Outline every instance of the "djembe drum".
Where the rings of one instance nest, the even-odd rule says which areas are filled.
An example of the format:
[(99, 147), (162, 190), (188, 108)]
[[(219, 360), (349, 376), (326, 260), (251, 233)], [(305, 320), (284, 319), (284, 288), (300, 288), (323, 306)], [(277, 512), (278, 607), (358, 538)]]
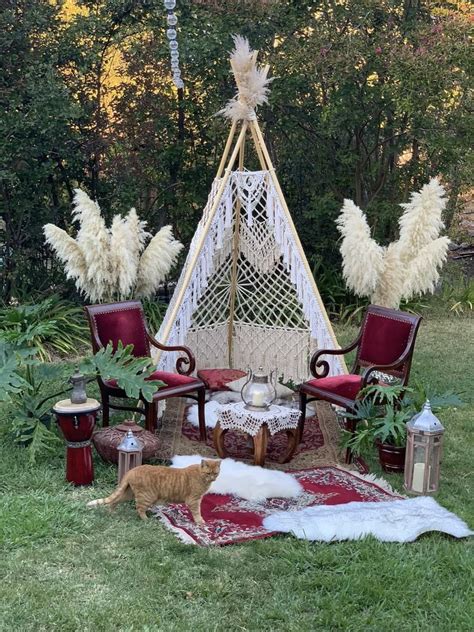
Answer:
[(57, 422), (66, 441), (66, 480), (76, 485), (87, 485), (92, 483), (94, 477), (91, 444), (91, 439), (100, 405), (97, 400), (88, 398), (84, 404), (73, 404), (70, 399), (57, 402), (53, 409), (57, 417)]

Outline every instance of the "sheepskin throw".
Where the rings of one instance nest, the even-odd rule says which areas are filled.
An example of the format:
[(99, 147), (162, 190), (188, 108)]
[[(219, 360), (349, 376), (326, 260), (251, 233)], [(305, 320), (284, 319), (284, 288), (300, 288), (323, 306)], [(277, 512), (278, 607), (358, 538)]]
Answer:
[[(227, 458), (222, 460), (219, 476), (211, 485), (208, 493), (223, 494), (230, 494), (251, 501), (262, 501), (268, 498), (276, 497), (281, 498), (293, 498), (302, 493), (302, 486), (292, 475), (279, 471), (265, 469), (259, 466), (252, 466)], [(202, 457), (198, 455), (190, 456), (175, 456), (172, 460), (172, 467), (184, 467), (201, 462)]]
[(371, 535), (383, 542), (411, 542), (424, 533), (432, 531), (439, 531), (458, 538), (474, 535), (465, 523), (454, 514), (443, 508), (432, 497), (419, 497), (408, 499), (373, 503), (361, 502), (350, 502), (346, 504), (334, 505), (312, 506), (299, 511), (290, 512), (280, 511), (266, 517), (262, 523), (267, 530), (289, 533), (300, 539), (328, 542), (344, 540), (357, 540)]

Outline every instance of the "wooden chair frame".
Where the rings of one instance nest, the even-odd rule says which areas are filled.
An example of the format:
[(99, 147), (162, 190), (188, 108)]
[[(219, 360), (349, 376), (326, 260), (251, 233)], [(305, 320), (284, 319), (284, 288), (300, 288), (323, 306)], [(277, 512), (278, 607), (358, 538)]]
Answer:
[[(201, 441), (206, 439), (205, 414), (205, 384), (198, 378), (191, 384), (184, 384), (160, 389), (154, 395), (151, 403), (140, 397), (143, 406), (133, 407), (110, 403), (110, 397), (125, 399), (127, 395), (123, 389), (108, 384), (98, 375), (97, 380), (100, 388), (102, 403), (102, 426), (108, 426), (110, 418), (110, 409), (139, 412), (145, 416), (145, 425), (146, 429), (153, 432), (157, 426), (158, 402), (173, 397), (186, 397), (196, 400), (198, 405), (199, 428)], [(143, 307), (140, 301), (126, 301), (117, 303), (86, 306), (85, 311), (89, 324), (94, 355), (104, 346), (100, 338), (95, 316), (120, 311), (136, 309), (140, 314), (148, 347), (155, 347), (161, 351), (170, 352), (177, 351), (183, 353), (176, 360), (176, 370), (179, 375), (189, 376), (195, 370), (196, 362), (192, 352), (187, 346), (166, 346), (157, 341), (148, 331)]]
[[(328, 362), (321, 357), (325, 355), (344, 355), (357, 348), (357, 353), (350, 374), (362, 375), (362, 382), (359, 391), (371, 384), (378, 382), (373, 373), (379, 371), (399, 378), (401, 386), (407, 386), (409, 378), (415, 341), (422, 317), (397, 310), (374, 305), (370, 305), (367, 310), (358, 336), (351, 344), (341, 349), (325, 349), (317, 350), (313, 355), (310, 362), (310, 371), (314, 378), (319, 379), (329, 376), (330, 367)], [(360, 347), (364, 332), (365, 325), (370, 314), (387, 317), (396, 320), (402, 320), (411, 326), (406, 345), (400, 356), (393, 362), (389, 364), (373, 364), (360, 360)], [(301, 414), (299, 436), (301, 440), (304, 429), (304, 425), (307, 403), (317, 400), (324, 400), (343, 408), (348, 412), (354, 412), (357, 399), (349, 399), (305, 382), (299, 388)], [(357, 420), (346, 418), (346, 427), (351, 432), (355, 432)], [(346, 453), (346, 463), (350, 463), (353, 457), (349, 448)]]

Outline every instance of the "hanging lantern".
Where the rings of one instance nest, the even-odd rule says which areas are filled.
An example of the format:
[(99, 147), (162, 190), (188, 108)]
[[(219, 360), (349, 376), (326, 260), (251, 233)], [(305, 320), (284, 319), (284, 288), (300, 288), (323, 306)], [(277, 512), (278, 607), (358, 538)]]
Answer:
[(169, 13), (167, 16), (167, 24), (170, 26), (174, 26), (176, 25), (178, 20), (177, 19), (176, 15), (173, 13)]
[(419, 494), (425, 494), (437, 492), (439, 485), (440, 467), (444, 429), (438, 418), (433, 413), (428, 399), (421, 412), (414, 416), (412, 420), (407, 424), (407, 442), (405, 466), (405, 476), (404, 485), (407, 491)]
[(176, 0), (164, 0), (164, 5), (167, 10), (173, 10), (176, 6)]
[(276, 397), (276, 389), (271, 380), (274, 374), (276, 380), (276, 372), (271, 371), (270, 376), (264, 373), (261, 366), (258, 373), (254, 373), (249, 369), (248, 378), (241, 391), (242, 398), (248, 410), (259, 411), (268, 410), (271, 404)]
[(141, 444), (135, 437), (131, 431), (129, 430), (124, 438), (117, 448), (118, 454), (118, 484), (122, 480), (123, 476), (130, 470), (142, 464), (142, 453), (143, 449)]

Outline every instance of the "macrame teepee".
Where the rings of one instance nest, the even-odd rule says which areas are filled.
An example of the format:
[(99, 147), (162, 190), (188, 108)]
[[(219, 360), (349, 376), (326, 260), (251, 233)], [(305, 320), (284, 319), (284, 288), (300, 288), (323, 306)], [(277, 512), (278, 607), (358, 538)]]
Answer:
[[(236, 36), (236, 46), (231, 56), (231, 66), (237, 82), (238, 92), (221, 113), (232, 121), (229, 137), (201, 220), (191, 243), (186, 262), (157, 337), (162, 343), (169, 345), (187, 344), (195, 352), (198, 368), (230, 368), (263, 367), (267, 370), (278, 368), (278, 375), (298, 382), (308, 378), (310, 354), (316, 348), (337, 348), (337, 343), (278, 181), (255, 114), (255, 107), (267, 101), (268, 89), (268, 66), (261, 68), (256, 65), (257, 52), (251, 51), (246, 40)], [(261, 169), (256, 172), (244, 169), (244, 151), (247, 137), (251, 138)], [(163, 370), (172, 370), (175, 362), (174, 353), (167, 353), (158, 358), (158, 367)], [(332, 375), (346, 372), (345, 366), (339, 357), (328, 356)]]

